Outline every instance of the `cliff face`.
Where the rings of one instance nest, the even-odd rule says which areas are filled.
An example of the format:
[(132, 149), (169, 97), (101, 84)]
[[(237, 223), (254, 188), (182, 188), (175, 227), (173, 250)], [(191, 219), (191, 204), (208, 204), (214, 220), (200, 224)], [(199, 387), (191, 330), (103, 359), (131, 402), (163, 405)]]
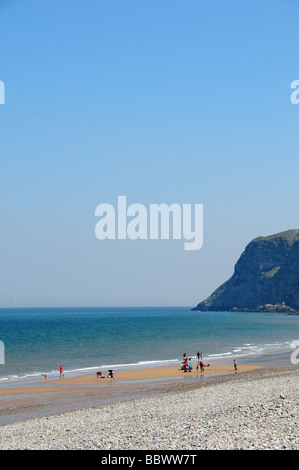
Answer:
[(216, 290), (205, 300), (197, 305), (193, 310), (206, 311), (273, 311), (292, 313), (299, 311), (299, 229), (284, 232), (266, 237), (259, 237), (250, 242), (236, 263), (233, 276)]

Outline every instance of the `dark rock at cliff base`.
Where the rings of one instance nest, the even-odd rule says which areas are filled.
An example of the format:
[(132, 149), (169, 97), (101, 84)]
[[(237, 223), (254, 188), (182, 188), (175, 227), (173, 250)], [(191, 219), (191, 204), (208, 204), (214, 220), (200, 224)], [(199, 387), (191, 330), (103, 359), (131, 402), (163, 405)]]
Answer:
[(265, 237), (260, 236), (249, 243), (235, 265), (233, 276), (218, 288), (205, 300), (199, 303), (193, 310), (204, 311), (248, 311), (277, 312), (293, 314), (299, 313), (299, 229), (296, 229)]

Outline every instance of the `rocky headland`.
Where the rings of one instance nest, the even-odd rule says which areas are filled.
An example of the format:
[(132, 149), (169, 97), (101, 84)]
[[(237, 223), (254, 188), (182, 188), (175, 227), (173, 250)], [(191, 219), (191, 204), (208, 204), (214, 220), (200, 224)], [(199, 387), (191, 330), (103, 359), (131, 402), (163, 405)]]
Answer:
[(249, 243), (235, 265), (233, 276), (218, 288), (205, 300), (199, 303), (193, 310), (204, 311), (245, 311), (278, 312), (292, 314), (299, 314), (299, 229), (295, 229), (265, 237), (260, 236)]

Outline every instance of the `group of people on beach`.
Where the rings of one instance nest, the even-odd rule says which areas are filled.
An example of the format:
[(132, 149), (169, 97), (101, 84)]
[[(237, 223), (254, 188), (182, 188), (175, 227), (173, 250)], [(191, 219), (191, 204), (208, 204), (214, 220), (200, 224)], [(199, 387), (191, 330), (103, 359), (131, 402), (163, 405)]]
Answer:
[[(64, 372), (62, 364), (61, 366), (60, 364), (59, 369), (60, 378), (64, 378)], [(115, 378), (114, 377), (114, 370), (108, 370), (108, 374), (107, 378)], [(99, 378), (106, 378), (102, 373), (103, 372), (99, 371), (97, 372), (96, 373), (96, 377)], [(47, 373), (41, 375), (45, 378), (45, 379), (47, 382)]]
[(96, 373), (96, 377), (101, 379), (105, 378), (114, 378), (114, 371), (112, 370), (108, 370), (108, 375), (109, 376), (105, 377), (101, 371), (97, 371)]
[[(61, 364), (59, 368), (60, 378), (64, 378), (63, 367)], [(45, 373), (46, 374), (42, 374), (42, 375), (45, 379), (46, 382), (47, 380), (47, 374)]]
[[(187, 356), (185, 352), (183, 355), (183, 361), (181, 365), (181, 370), (183, 370), (185, 372), (192, 372), (193, 368), (191, 365), (191, 362), (192, 358), (189, 358), (189, 362)], [(197, 359), (198, 359), (196, 367), (197, 373), (200, 368), (200, 372), (203, 373), (205, 369), (205, 366), (203, 362), (203, 354), (202, 352), (198, 352), (197, 355)], [(206, 367), (210, 367), (211, 364), (207, 364)]]
[[(205, 365), (203, 362), (203, 353), (198, 351), (197, 356), (197, 363), (196, 367), (197, 373), (200, 368), (200, 372), (203, 373), (205, 369), (205, 367), (209, 367), (212, 365), (210, 364)], [(183, 360), (181, 365), (181, 369), (185, 372), (192, 372), (193, 368), (191, 365), (191, 362), (192, 358), (189, 358), (189, 363), (186, 353), (184, 353), (183, 356)], [(238, 370), (238, 366), (235, 358), (233, 361), (234, 370), (236, 371)]]
[[(205, 365), (203, 362), (203, 353), (198, 351), (197, 356), (197, 363), (196, 367), (197, 373), (200, 370), (201, 373), (203, 373), (205, 369), (205, 367), (209, 367), (212, 365), (210, 364)], [(189, 362), (187, 356), (185, 352), (183, 355), (183, 360), (181, 365), (181, 369), (185, 372), (192, 372), (193, 368), (191, 364), (191, 362), (192, 358), (189, 358)], [(96, 377), (101, 379), (108, 378), (114, 378), (114, 371), (112, 370), (108, 370), (108, 375), (106, 378), (101, 371), (97, 371), (96, 373)], [(59, 368), (60, 378), (64, 378), (63, 366), (61, 364)], [(234, 370), (237, 371), (238, 369), (237, 363), (235, 359), (234, 359), (233, 363), (234, 367)], [(47, 374), (42, 374), (44, 377), (47, 382)]]

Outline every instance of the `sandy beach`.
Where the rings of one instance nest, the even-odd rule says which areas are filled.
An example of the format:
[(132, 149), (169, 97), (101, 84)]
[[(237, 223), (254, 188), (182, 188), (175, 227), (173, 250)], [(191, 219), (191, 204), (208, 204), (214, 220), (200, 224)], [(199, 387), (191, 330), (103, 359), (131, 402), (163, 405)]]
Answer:
[[(185, 372), (177, 365), (173, 366), (157, 367), (119, 371), (115, 371), (114, 378), (113, 380), (124, 381), (158, 379), (172, 378), (179, 377), (179, 378), (186, 377), (192, 377), (202, 375), (211, 374), (216, 375), (214, 374), (234, 373), (234, 365), (220, 364), (205, 366), (204, 372), (197, 371), (193, 366), (192, 372)], [(74, 385), (87, 385), (99, 383), (99, 381), (108, 382), (112, 380), (107, 377), (107, 372), (102, 372), (105, 378), (103, 379), (96, 378), (95, 374), (84, 376), (54, 380), (51, 381), (51, 384), (61, 384), (61, 380), (63, 380), (65, 384)], [(263, 366), (253, 365), (238, 365), (238, 372), (261, 368)]]
[(283, 366), (276, 368), (264, 368), (252, 365), (241, 366), (236, 374), (231, 367), (224, 364), (209, 368), (209, 372), (202, 374), (194, 372), (187, 375), (176, 367), (146, 369), (116, 373), (116, 379), (97, 379), (95, 375), (42, 382), (20, 389), (1, 390), (2, 409), (0, 432), (0, 449), (100, 449), (104, 450), (215, 449), (299, 449), (298, 423), (298, 383), (299, 369), (295, 366)]
[[(218, 364), (206, 366), (204, 372), (197, 371), (195, 367), (191, 372), (184, 372), (179, 365), (118, 371), (114, 371), (114, 379), (108, 378), (108, 371), (102, 371), (105, 378), (97, 378), (96, 373), (74, 377), (67, 377), (49, 380), (42, 379), (20, 387), (16, 386), (0, 388), (0, 425), (51, 415), (82, 408), (99, 406), (118, 401), (124, 401), (157, 393), (163, 390), (177, 390), (187, 386), (197, 386), (209, 380), (214, 380), (219, 376), (236, 374), (232, 364)], [(238, 365), (238, 373), (262, 368), (257, 365)]]

